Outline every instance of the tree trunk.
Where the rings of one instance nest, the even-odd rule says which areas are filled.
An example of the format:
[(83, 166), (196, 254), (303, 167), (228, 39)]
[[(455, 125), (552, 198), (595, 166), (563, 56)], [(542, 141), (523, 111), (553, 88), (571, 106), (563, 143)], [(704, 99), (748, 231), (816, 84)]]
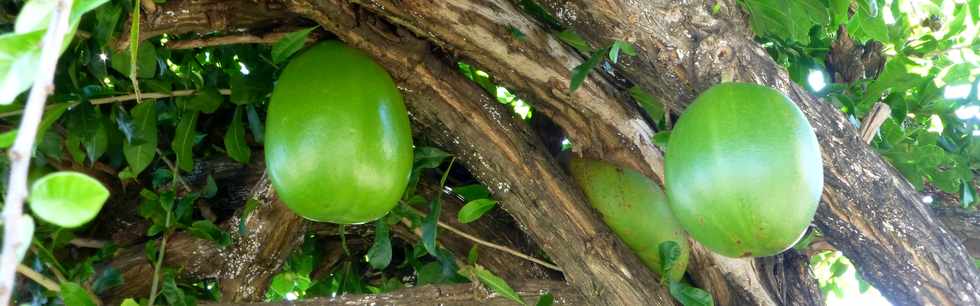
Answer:
[(752, 33), (735, 1), (718, 1), (719, 14), (711, 14), (713, 3), (666, 1), (580, 0), (544, 0), (544, 4), (564, 23), (573, 27), (593, 44), (604, 45), (615, 39), (630, 41), (638, 48), (639, 56), (627, 59), (617, 66), (625, 76), (639, 85), (654, 92), (656, 96), (675, 112), (680, 113), (697, 94), (723, 79), (731, 79), (768, 85), (780, 90), (797, 103), (813, 125), (822, 146), (825, 168), (825, 188), (815, 223), (832, 244), (854, 262), (863, 276), (895, 305), (967, 305), (980, 303), (980, 275), (961, 243), (945, 231), (942, 224), (933, 218), (911, 185), (864, 143), (842, 115), (833, 105), (819, 101), (791, 81), (784, 69), (778, 66), (752, 38)]
[[(267, 0), (170, 0), (154, 13), (144, 15), (141, 38), (164, 33), (260, 30), (297, 22), (298, 16), (315, 21), (347, 43), (368, 52), (391, 73), (405, 96), (415, 130), (455, 154), (558, 265), (585, 303), (614, 305), (673, 304), (671, 298), (650, 271), (608, 230), (531, 129), (458, 72), (446, 51), (490, 72), (500, 82), (518, 92), (565, 131), (577, 152), (638, 170), (662, 182), (662, 154), (650, 141), (653, 132), (630, 99), (605, 76), (594, 74), (576, 92), (567, 92), (572, 69), (584, 61), (506, 0), (423, 1), (419, 0), (377, 1), (355, 4), (342, 0)], [(896, 304), (967, 304), (979, 302), (978, 276), (958, 242), (941, 231), (904, 180), (863, 144), (836, 109), (817, 101), (793, 84), (754, 41), (735, 3), (722, 1), (720, 15), (709, 15), (711, 4), (676, 3), (672, 1), (565, 1), (543, 1), (559, 17), (596, 46), (604, 46), (614, 39), (631, 41), (641, 53), (622, 62), (617, 73), (651, 91), (677, 114), (698, 94), (723, 78), (750, 81), (777, 87), (799, 104), (815, 127), (823, 147), (827, 183), (817, 223), (835, 245), (856, 262), (864, 276)], [(823, 303), (804, 257), (791, 251), (776, 257), (755, 260), (723, 258), (694, 243), (690, 273), (698, 283), (714, 294), (720, 305), (817, 305)], [(511, 35), (510, 27), (525, 33), (523, 39)]]

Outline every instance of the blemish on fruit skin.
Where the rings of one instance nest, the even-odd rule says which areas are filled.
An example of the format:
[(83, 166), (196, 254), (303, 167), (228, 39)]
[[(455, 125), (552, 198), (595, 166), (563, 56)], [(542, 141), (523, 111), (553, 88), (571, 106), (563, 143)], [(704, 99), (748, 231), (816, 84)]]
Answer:
[(752, 256), (752, 252), (746, 252), (741, 255), (743, 257), (750, 257)]
[(739, 240), (736, 240), (735, 243), (739, 245), (743, 243), (742, 242), (739, 238)]

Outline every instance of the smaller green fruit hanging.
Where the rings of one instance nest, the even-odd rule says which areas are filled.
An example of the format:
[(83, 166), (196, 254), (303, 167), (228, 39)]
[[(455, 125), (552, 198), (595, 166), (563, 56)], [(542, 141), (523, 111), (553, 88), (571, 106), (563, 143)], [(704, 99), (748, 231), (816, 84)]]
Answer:
[(664, 241), (675, 241), (680, 247), (681, 253), (670, 273), (670, 279), (676, 281), (682, 278), (687, 267), (690, 248), (687, 235), (670, 210), (666, 197), (659, 187), (647, 177), (636, 171), (629, 169), (622, 169), (605, 162), (586, 159), (572, 158), (569, 164), (571, 174), (582, 189), (593, 207), (601, 214), (604, 221), (640, 258), (651, 270), (660, 272), (662, 262), (658, 247)]

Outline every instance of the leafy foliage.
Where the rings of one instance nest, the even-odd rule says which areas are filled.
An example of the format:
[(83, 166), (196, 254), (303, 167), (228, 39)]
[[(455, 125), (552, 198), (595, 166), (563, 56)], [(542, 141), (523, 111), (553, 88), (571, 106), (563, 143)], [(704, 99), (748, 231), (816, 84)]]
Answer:
[[(976, 4), (950, 1), (917, 2), (872, 0), (868, 1), (789, 1), (781, 9), (766, 1), (741, 1), (752, 14), (753, 28), (772, 56), (788, 69), (793, 80), (804, 85), (840, 108), (857, 127), (877, 101), (889, 105), (892, 111), (871, 144), (919, 190), (934, 188), (958, 198), (961, 206), (967, 208), (977, 204), (977, 171), (980, 167), (980, 119), (973, 110), (980, 107), (977, 97), (980, 54), (980, 16), (975, 15)], [(815, 89), (808, 80), (813, 74), (831, 78), (825, 59), (837, 35), (837, 26), (843, 26), (849, 35), (859, 43), (880, 42), (887, 60), (877, 78), (856, 81), (850, 84), (834, 83)], [(774, 27), (770, 23), (791, 19), (807, 24), (806, 28)], [(823, 12), (830, 12), (825, 19)]]
[[(781, 1), (739, 1), (749, 13), (757, 38), (776, 61), (786, 67), (792, 79), (839, 108), (857, 129), (876, 103), (886, 103), (892, 111), (870, 144), (919, 190), (928, 192), (922, 201), (934, 205), (957, 205), (965, 209), (976, 209), (978, 184), (977, 174), (980, 169), (980, 106), (977, 96), (980, 84), (980, 34), (980, 1), (885, 1), (881, 0)], [(886, 60), (879, 73), (872, 66), (865, 78), (843, 84), (838, 71), (854, 67), (830, 67), (826, 60), (840, 36), (839, 27), (862, 48), (881, 43), (880, 51)], [(810, 258), (823, 292), (830, 298), (840, 298), (852, 291), (863, 293), (874, 290), (855, 273), (850, 262), (838, 253), (823, 253)], [(940, 203), (943, 198), (958, 198), (958, 203)], [(937, 192), (948, 195), (933, 197)]]

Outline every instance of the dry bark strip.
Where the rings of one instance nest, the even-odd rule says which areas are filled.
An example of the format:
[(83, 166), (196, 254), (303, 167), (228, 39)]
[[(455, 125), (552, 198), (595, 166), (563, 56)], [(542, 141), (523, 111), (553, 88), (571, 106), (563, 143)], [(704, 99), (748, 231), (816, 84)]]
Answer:
[[(515, 302), (473, 284), (451, 284), (449, 285), (427, 285), (419, 287), (407, 288), (380, 294), (344, 295), (331, 298), (317, 298), (299, 301), (270, 302), (245, 304), (239, 303), (224, 303), (202, 304), (208, 306), (230, 306), (234, 305), (255, 306), (312, 306), (357, 305), (445, 305), (450, 306), (479, 305), (508, 306), (515, 305)], [(588, 302), (572, 287), (562, 282), (537, 280), (514, 282), (510, 283), (520, 297), (527, 303), (533, 305), (544, 292), (552, 294), (556, 305), (583, 305)]]
[[(600, 77), (589, 78), (573, 94), (567, 91), (573, 69), (584, 61), (580, 56), (562, 45), (554, 36), (529, 19), (522, 17), (522, 11), (506, 0), (477, 1), (473, 0), (443, 1), (435, 2), (420, 0), (375, 0), (362, 3), (365, 7), (461, 56), (487, 71), (501, 82), (529, 98), (537, 109), (552, 119), (568, 133), (575, 147), (583, 150), (586, 154), (642, 171), (648, 176), (663, 181), (662, 156), (658, 149), (650, 143), (649, 127), (631, 101)], [(729, 259), (707, 250), (692, 240), (695, 257), (689, 270), (699, 284), (714, 293), (720, 305), (737, 305), (741, 304), (774, 305), (791, 302), (778, 299), (778, 292), (766, 292), (764, 285), (773, 273), (759, 273), (757, 264), (748, 259)], [(815, 289), (817, 285), (810, 273), (804, 273), (786, 281)], [(804, 301), (800, 299), (793, 301), (797, 305), (823, 305), (821, 298)], [(511, 26), (525, 34), (520, 40), (511, 33)], [(805, 266), (806, 261), (791, 261)], [(807, 271), (799, 269), (788, 269), (792, 271)]]
[(713, 2), (658, 0), (637, 1), (543, 0), (544, 4), (565, 24), (571, 26), (595, 45), (605, 45), (616, 39), (633, 42), (641, 55), (627, 59), (618, 66), (627, 78), (651, 91), (673, 111), (679, 114), (697, 94), (724, 79), (765, 84), (780, 90), (797, 103), (813, 125), (822, 146), (825, 165), (825, 187), (816, 223), (832, 244), (855, 262), (863, 276), (896, 305), (971, 305), (980, 303), (980, 275), (960, 242), (946, 231), (930, 213), (910, 184), (864, 143), (842, 115), (833, 105), (819, 101), (791, 81), (784, 69), (778, 66), (753, 39), (745, 17), (734, 1), (717, 1), (720, 8), (718, 14), (711, 14)]

